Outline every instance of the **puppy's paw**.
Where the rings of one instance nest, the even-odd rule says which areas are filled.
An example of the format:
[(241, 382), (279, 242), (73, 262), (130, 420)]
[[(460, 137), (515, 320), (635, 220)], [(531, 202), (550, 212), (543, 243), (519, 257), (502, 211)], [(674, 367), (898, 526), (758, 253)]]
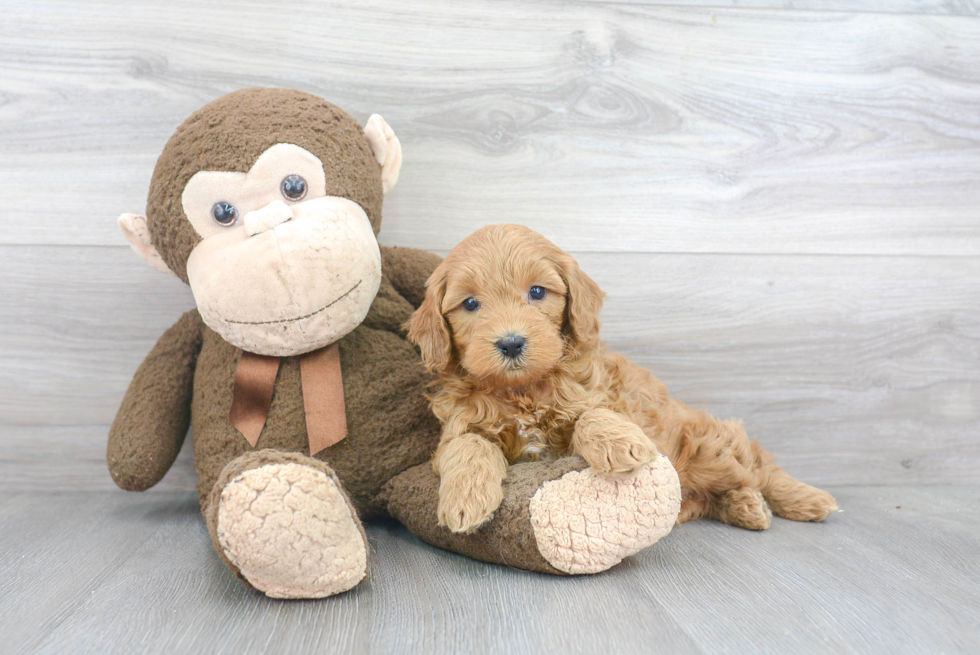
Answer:
[(827, 492), (816, 488), (811, 488), (813, 489), (810, 506), (801, 512), (801, 518), (810, 521), (822, 521), (832, 513), (839, 511), (839, 507), (834, 497)]
[(507, 462), (500, 448), (477, 435), (467, 433), (440, 443), (436, 458), (436, 469), (441, 478), (437, 514), (439, 525), (447, 527), (454, 532), (471, 532), (489, 520), (503, 500), (502, 484), (507, 472)]
[(593, 469), (605, 475), (617, 475), (631, 473), (640, 467), (654, 460), (658, 455), (657, 449), (651, 439), (635, 424), (609, 410), (592, 410), (577, 422), (573, 435), (573, 450), (585, 459)]
[(767, 530), (771, 527), (772, 512), (762, 494), (758, 490), (747, 488), (730, 490), (719, 496), (714, 501), (712, 517), (729, 524), (751, 530)]
[(472, 532), (490, 520), (503, 499), (502, 485), (498, 482), (485, 480), (480, 481), (478, 476), (467, 475), (463, 472), (443, 476), (440, 486), (438, 509), (438, 523), (456, 533)]
[(798, 521), (821, 521), (839, 509), (836, 501), (832, 495), (818, 488), (801, 483), (796, 483), (795, 485), (784, 487), (776, 490), (769, 502), (774, 512), (781, 517)]

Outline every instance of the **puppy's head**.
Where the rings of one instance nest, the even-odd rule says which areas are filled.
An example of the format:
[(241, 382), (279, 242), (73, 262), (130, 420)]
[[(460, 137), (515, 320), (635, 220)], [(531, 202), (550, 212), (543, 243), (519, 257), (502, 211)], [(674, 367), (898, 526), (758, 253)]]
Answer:
[(597, 284), (580, 270), (575, 259), (532, 230), (519, 225), (498, 225), (482, 228), (460, 243), (443, 261), (428, 280), (425, 300), (408, 323), (408, 338), (420, 347), (425, 364), (431, 371), (444, 371), (461, 366), (465, 373), (493, 387), (512, 387), (534, 383), (555, 369), (570, 348), (580, 352), (599, 347), (599, 316), (603, 295)]

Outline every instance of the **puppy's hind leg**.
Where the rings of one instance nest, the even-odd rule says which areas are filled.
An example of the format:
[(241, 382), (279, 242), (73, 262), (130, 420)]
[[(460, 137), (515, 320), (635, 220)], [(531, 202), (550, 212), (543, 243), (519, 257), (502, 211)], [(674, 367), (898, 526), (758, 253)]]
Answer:
[(712, 499), (710, 495), (701, 493), (697, 493), (689, 488), (685, 488), (683, 492), (681, 505), (677, 521), (678, 524), (701, 519), (709, 516), (712, 504)]
[(704, 412), (700, 412), (672, 399), (662, 419), (666, 429), (662, 435), (663, 449), (667, 451), (679, 473), (684, 495), (680, 519), (684, 521), (707, 517), (750, 530), (764, 530), (770, 528), (771, 512), (757, 484), (756, 466), (757, 460), (741, 422), (737, 420), (720, 420)]
[(747, 487), (730, 490), (712, 499), (708, 516), (735, 526), (751, 530), (766, 530), (771, 526), (772, 512), (760, 491)]
[(759, 464), (758, 474), (761, 481), (761, 490), (773, 512), (784, 518), (799, 521), (821, 521), (839, 508), (832, 495), (822, 490), (798, 481), (780, 467), (774, 464), (775, 457), (763, 450), (756, 441), (752, 444)]

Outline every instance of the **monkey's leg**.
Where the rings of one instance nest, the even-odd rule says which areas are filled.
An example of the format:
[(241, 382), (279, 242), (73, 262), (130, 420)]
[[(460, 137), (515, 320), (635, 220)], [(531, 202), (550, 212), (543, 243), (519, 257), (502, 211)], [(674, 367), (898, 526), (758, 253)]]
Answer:
[(260, 450), (245, 454), (229, 462), (216, 482), (204, 513), (215, 549), (228, 567), (253, 587), (274, 598), (321, 598), (350, 590), (368, 575), (368, 544), (361, 522), (334, 472), (324, 463), (297, 453), (287, 453), (274, 450)]
[(569, 457), (550, 462), (521, 463), (510, 467), (503, 486), (504, 499), (491, 520), (473, 533), (459, 534), (438, 526), (437, 515), (439, 480), (429, 464), (418, 465), (389, 481), (389, 512), (427, 543), (483, 561), (554, 574), (583, 574), (603, 571), (656, 542), (670, 531), (677, 518), (681, 496), (677, 475), (667, 459), (661, 456), (628, 476), (611, 478), (600, 475), (578, 457)]

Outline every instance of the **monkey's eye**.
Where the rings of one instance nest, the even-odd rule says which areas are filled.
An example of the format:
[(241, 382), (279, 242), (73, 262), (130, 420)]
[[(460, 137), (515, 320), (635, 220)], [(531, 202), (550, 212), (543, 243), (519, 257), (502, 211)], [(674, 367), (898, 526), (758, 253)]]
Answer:
[(530, 300), (539, 301), (544, 299), (547, 293), (545, 288), (538, 286), (533, 286), (529, 289), (528, 296)]
[(237, 221), (239, 215), (236, 207), (227, 202), (222, 201), (214, 204), (211, 210), (211, 214), (215, 222), (222, 226), (228, 227), (234, 225)]
[(463, 301), (462, 306), (466, 311), (471, 312), (478, 310), (480, 306), (479, 300), (478, 302), (475, 297), (470, 297)]
[(281, 192), (284, 197), (292, 201), (298, 201), (303, 199), (307, 193), (308, 187), (305, 179), (299, 175), (295, 174), (291, 174), (284, 178), (281, 183)]

